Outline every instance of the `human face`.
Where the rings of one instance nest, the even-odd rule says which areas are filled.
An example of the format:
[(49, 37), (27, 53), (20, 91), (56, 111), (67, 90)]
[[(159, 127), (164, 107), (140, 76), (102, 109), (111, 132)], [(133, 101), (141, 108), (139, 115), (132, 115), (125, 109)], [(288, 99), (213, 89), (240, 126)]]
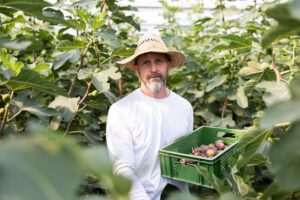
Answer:
[(165, 86), (166, 82), (166, 78), (168, 74), (170, 66), (170, 62), (165, 54), (159, 53), (147, 53), (141, 55), (137, 58), (135, 70), (141, 81), (151, 92), (156, 93), (160, 92)]

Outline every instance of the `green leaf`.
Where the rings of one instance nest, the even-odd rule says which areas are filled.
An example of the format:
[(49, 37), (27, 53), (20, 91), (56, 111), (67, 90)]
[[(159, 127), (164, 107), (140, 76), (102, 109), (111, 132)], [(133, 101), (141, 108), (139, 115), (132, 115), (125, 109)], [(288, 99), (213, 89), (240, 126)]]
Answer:
[(93, 19), (91, 23), (92, 29), (95, 30), (99, 29), (99, 28), (105, 24), (105, 17), (107, 14), (108, 13), (104, 12), (100, 14), (96, 14)]
[(278, 180), (278, 184), (285, 189), (291, 191), (300, 189), (300, 174), (299, 170), (300, 162), (299, 158), (300, 154), (299, 144), (300, 136), (299, 132), (300, 128), (300, 122), (293, 124), (291, 128), (279, 141), (274, 143), (273, 147), (271, 149), (270, 155), (270, 159), (272, 163), (271, 167), (271, 171), (275, 174), (275, 176)]
[(198, 166), (197, 164), (196, 169), (197, 171), (205, 180), (206, 181), (213, 186), (218, 193), (221, 194), (227, 191), (229, 191), (228, 185), (225, 185), (225, 181), (221, 179), (220, 179), (214, 175), (215, 174), (209, 172), (208, 169), (200, 165)]
[(72, 26), (66, 21), (65, 21), (63, 13), (59, 10), (56, 10), (52, 8), (46, 8), (51, 6), (53, 5), (43, 0), (27, 0), (29, 1), (23, 0), (2, 0), (1, 5), (6, 6), (9, 8), (13, 8), (17, 10), (23, 11), (25, 15), (29, 16), (33, 16), (41, 20), (47, 21), (56, 24), (60, 24), (68, 26)]
[(75, 2), (74, 2), (72, 6), (75, 7), (83, 7), (87, 9), (88, 8), (95, 8), (97, 4), (97, 1), (93, 0), (80, 0)]
[(1, 3), (2, 6), (5, 6), (15, 8), (15, 9), (23, 11), (26, 15), (35, 16), (39, 16), (44, 8), (47, 7), (51, 7), (49, 6), (53, 5), (43, 0), (2, 0)]
[(86, 43), (81, 41), (74, 41), (64, 40), (60, 42), (57, 46), (57, 50), (60, 51), (68, 51), (76, 49), (79, 49), (85, 47)]
[(197, 200), (200, 198), (196, 198), (198, 197), (192, 194), (188, 194), (177, 191), (176, 191), (174, 192), (173, 192), (168, 196), (166, 200)]
[(252, 48), (252, 41), (248, 39), (244, 39), (246, 38), (244, 36), (240, 36), (232, 34), (228, 34), (228, 35), (223, 36), (220, 38), (224, 40), (229, 44), (227, 45), (217, 45), (217, 46), (212, 49), (214, 50), (248, 50)]
[(32, 41), (26, 40), (12, 40), (4, 39), (0, 39), (0, 47), (11, 49), (19, 50), (23, 50), (30, 46), (32, 43)]
[(114, 48), (119, 48), (121, 47), (121, 43), (117, 36), (116, 35), (116, 31), (112, 29), (105, 29), (103, 30), (99, 30), (97, 33), (99, 42), (103, 44), (105, 44), (113, 47)]
[(242, 196), (244, 196), (249, 193), (253, 190), (249, 185), (245, 183), (244, 179), (240, 176), (238, 175), (234, 175), (235, 182), (237, 186), (239, 193)]
[(110, 67), (109, 69), (105, 70), (104, 69), (101, 73), (115, 80), (120, 79), (121, 77), (121, 73), (116, 71), (118, 71), (118, 68), (116, 67)]
[(228, 115), (224, 118), (216, 117), (216, 118), (212, 120), (210, 125), (212, 126), (219, 127), (235, 127), (235, 125), (236, 125), (234, 120), (233, 120), (231, 115)]
[(92, 82), (95, 87), (99, 92), (100, 93), (107, 91), (110, 89), (110, 84), (108, 82), (108, 76), (101, 73), (101, 72), (99, 73), (98, 73), (92, 77)]
[(80, 57), (80, 50), (78, 49), (73, 49), (73, 50), (61, 53), (62, 54), (56, 55), (55, 56), (55, 62), (53, 64), (53, 68), (56, 70), (60, 68), (60, 67), (64, 65), (63, 64), (67, 62), (67, 61), (71, 63), (77, 63), (75, 62), (79, 61)]
[(47, 8), (43, 10), (42, 11), (41, 16), (36, 16), (42, 20), (50, 22), (54, 24), (60, 24), (65, 25), (69, 27), (71, 26), (64, 18), (64, 14), (60, 10), (56, 10), (51, 8)]
[(247, 161), (247, 166), (255, 166), (260, 165), (269, 164), (269, 160), (268, 159), (265, 155), (260, 154), (256, 154), (254, 155), (248, 160)]
[(64, 17), (63, 13), (59, 10), (56, 10), (51, 8), (47, 8), (43, 10), (42, 11), (43, 16), (50, 18), (59, 20), (64, 18)]
[(70, 98), (62, 96), (57, 96), (49, 105), (50, 108), (53, 108), (57, 110), (63, 117), (63, 119), (62, 120), (66, 122), (70, 122), (74, 117), (78, 111), (79, 106), (78, 103), (80, 99), (79, 97), (77, 98)]
[(239, 195), (238, 195), (233, 192), (226, 192), (221, 194), (219, 199), (217, 200), (243, 200), (243, 198)]
[(90, 79), (95, 72), (94, 69), (90, 68), (83, 68), (85, 69), (81, 69), (78, 73), (78, 79), (81, 80), (85, 80)]
[(244, 92), (244, 88), (243, 86), (239, 86), (239, 88), (238, 88), (236, 96), (237, 96), (237, 102), (238, 106), (240, 106), (242, 108), (247, 108), (248, 106), (248, 99)]
[(247, 95), (251, 95), (251, 94), (255, 88), (258, 83), (258, 79), (256, 78), (252, 78), (254, 79), (251, 79), (244, 83), (244, 93)]
[(288, 86), (285, 82), (284, 82), (265, 81), (264, 81), (256, 85), (256, 88), (260, 88), (266, 90), (266, 94), (263, 95), (263, 99), (267, 106), (270, 106), (276, 103), (283, 101), (289, 100), (291, 97), (291, 95)]
[(214, 119), (218, 117), (213, 113), (210, 111), (206, 109), (205, 110), (196, 112), (195, 113), (196, 116), (201, 116), (204, 120), (209, 122), (214, 120)]
[(86, 27), (86, 25), (83, 21), (79, 20), (69, 19), (67, 21), (71, 26), (77, 30), (81, 31), (85, 31)]
[(80, 9), (76, 9), (76, 14), (79, 18), (80, 19), (87, 24), (88, 24), (90, 23), (91, 15), (90, 16), (88, 12), (87, 11), (87, 10)]
[(273, 127), (277, 124), (289, 122), (295, 122), (300, 120), (300, 113), (298, 110), (300, 105), (300, 101), (298, 100), (289, 100), (291, 101), (282, 102), (271, 106), (266, 110), (261, 122), (260, 126), (264, 129)]
[(295, 79), (291, 82), (290, 87), (290, 91), (293, 99), (296, 99), (300, 100), (300, 80)]
[(50, 66), (50, 64), (48, 63), (38, 63), (38, 64), (31, 68), (31, 70), (38, 72), (41, 72), (45, 70), (49, 70)]
[(227, 76), (225, 75), (218, 75), (208, 81), (208, 85), (206, 87), (205, 91), (208, 92), (209, 92), (215, 88), (221, 85), (227, 80)]
[(10, 88), (10, 89), (15, 91), (27, 88), (32, 88), (42, 92), (54, 95), (66, 95), (66, 94), (65, 90), (59, 87), (55, 84), (46, 80), (41, 75), (36, 72), (29, 70), (23, 70), (18, 76), (14, 77), (7, 81), (0, 83), (0, 85), (5, 85)]
[(108, 82), (108, 78), (117, 79), (121, 78), (121, 73), (116, 71), (119, 69), (115, 67), (110, 67), (109, 69), (103, 70), (103, 71), (98, 73), (92, 77), (92, 82), (93, 84), (99, 92), (99, 93), (106, 92), (110, 89), (110, 85)]
[(268, 65), (266, 64), (261, 64), (255, 61), (250, 61), (249, 63), (248, 61), (248, 66), (244, 67), (239, 71), (239, 75), (242, 77), (250, 76), (258, 74), (260, 75), (261, 74), (268, 68)]
[(203, 96), (205, 92), (202, 90), (189, 90), (188, 93), (194, 94), (195, 98), (199, 98), (203, 97)]
[[(278, 38), (283, 37), (288, 34), (292, 34), (294, 33), (296, 34), (300, 29), (300, 20), (294, 18), (291, 14), (289, 6), (289, 2), (284, 4), (279, 4), (267, 10), (266, 13), (269, 17), (273, 18), (278, 21), (278, 25), (274, 27), (263, 37), (262, 41), (262, 45), (265, 49), (267, 47), (274, 41)], [(294, 9), (297, 10), (297, 7)]]
[(49, 124), (49, 130), (54, 131), (58, 129), (62, 120), (62, 116), (60, 115), (61, 116), (56, 116), (52, 117), (52, 118)]
[(119, 23), (126, 22), (132, 25), (136, 30), (140, 31), (141, 29), (139, 23), (135, 22), (134, 18), (132, 17), (134, 16), (127, 16), (123, 13), (121, 12), (115, 12), (112, 19), (117, 23)]
[(276, 181), (276, 180), (272, 182), (264, 191), (262, 197), (261, 195), (261, 199), (269, 199), (267, 198), (276, 199), (286, 199), (286, 198), (289, 194), (291, 192), (287, 191), (286, 191), (281, 187), (280, 186)]
[(53, 109), (49, 108), (44, 105), (42, 105), (39, 103), (33, 100), (28, 99), (26, 93), (24, 94), (25, 93), (21, 94), (20, 94), (11, 101), (12, 105), (14, 105), (16, 109), (17, 113), (18, 112), (26, 111), (35, 115), (40, 118), (43, 122), (48, 123), (49, 117), (60, 115), (60, 113), (59, 113)]
[(0, 13), (12, 18), (14, 13), (15, 13), (15, 9), (10, 8), (6, 7), (0, 7)]
[(62, 140), (54, 139), (54, 135), (52, 134), (51, 139), (44, 134), (34, 135), (3, 142), (0, 147), (0, 167), (1, 171), (0, 188), (0, 199), (30, 199), (35, 200), (39, 199), (52, 200), (72, 200), (76, 199), (77, 190), (83, 177), (83, 169), (78, 157), (79, 152), (73, 143)]
[(17, 59), (6, 52), (6, 50), (2, 49), (0, 49), (0, 62), (2, 62), (4, 67), (5, 67), (11, 71), (14, 75), (18, 75), (23, 67), (24, 67), (24, 63), (20, 61), (17, 61)]
[(112, 199), (128, 199), (128, 194), (131, 187), (131, 183), (128, 179), (121, 176), (114, 175), (112, 171), (112, 164), (109, 160), (106, 148), (103, 146), (98, 146), (100, 147), (86, 149), (83, 153), (83, 157), (85, 158), (85, 162), (86, 168), (90, 170), (93, 174), (97, 175), (103, 183), (107, 186), (106, 188), (112, 195)]
[(244, 147), (244, 149), (238, 160), (237, 164), (237, 168), (240, 169), (245, 165), (255, 156), (262, 144), (267, 141), (267, 139), (270, 135), (273, 132), (269, 131), (266, 131), (257, 130), (253, 131), (250, 131), (244, 134), (243, 135), (240, 140), (237, 146), (240, 147)]
[(106, 196), (92, 195), (84, 195), (86, 196), (81, 196), (79, 200), (107, 200), (107, 197)]
[(128, 57), (132, 55), (133, 55), (133, 54), (135, 50), (134, 48), (133, 48), (122, 47), (118, 48), (113, 51), (111, 56), (117, 56), (124, 57)]
[(289, 9), (292, 17), (300, 21), (300, 2), (297, 0), (293, 0), (289, 5)]

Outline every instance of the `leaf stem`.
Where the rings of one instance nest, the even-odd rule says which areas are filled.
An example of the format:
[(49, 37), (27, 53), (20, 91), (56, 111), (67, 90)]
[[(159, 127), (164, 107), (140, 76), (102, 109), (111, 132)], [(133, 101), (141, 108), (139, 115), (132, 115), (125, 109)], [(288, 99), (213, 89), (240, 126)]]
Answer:
[(13, 90), (10, 95), (10, 99), (9, 102), (7, 102), (4, 109), (4, 113), (2, 121), (0, 127), (0, 139), (2, 139), (4, 135), (5, 124), (6, 126), (9, 110), (10, 104), (10, 100), (12, 99), (14, 92)]
[(290, 84), (294, 78), (296, 73), (295, 64), (294, 66), (295, 58), (295, 50), (297, 46), (297, 44), (295, 40), (293, 43), (292, 58), (289, 68), (290, 68), (290, 74), (288, 82), (288, 85), (290, 85)]
[(276, 82), (280, 82), (281, 78), (281, 75), (279, 71), (276, 66), (275, 58), (275, 54), (272, 54), (272, 60), (271, 67), (274, 71), (276, 75)]
[(9, 122), (19, 115), (23, 110), (21, 108), (19, 111), (10, 118), (6, 121)]
[(118, 81), (118, 86), (119, 96), (121, 97), (123, 94), (123, 81), (121, 77)]
[(79, 101), (78, 105), (81, 105), (84, 101), (88, 95), (92, 82), (93, 81), (89, 81), (87, 84), (87, 87), (84, 95), (80, 101)]
[(77, 69), (76, 73), (73, 77), (71, 81), (71, 85), (68, 92), (68, 96), (70, 96), (75, 86), (77, 79), (78, 73), (83, 66), (83, 62), (89, 48), (90, 44), (88, 44), (88, 45), (84, 51), (80, 58), (80, 63)]
[[(80, 106), (84, 101), (88, 95), (90, 88), (92, 84), (92, 81), (90, 81), (87, 83), (87, 87), (84, 95), (80, 101), (79, 100), (78, 106)], [(71, 125), (73, 121), (77, 114), (75, 114), (68, 124), (65, 132), (63, 136), (66, 136), (68, 133), (71, 127)]]

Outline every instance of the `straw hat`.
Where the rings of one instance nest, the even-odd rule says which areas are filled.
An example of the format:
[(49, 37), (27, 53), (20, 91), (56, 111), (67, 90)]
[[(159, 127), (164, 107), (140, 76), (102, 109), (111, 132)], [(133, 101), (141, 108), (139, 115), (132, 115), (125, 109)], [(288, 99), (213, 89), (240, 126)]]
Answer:
[(164, 53), (169, 55), (171, 60), (171, 68), (182, 65), (185, 63), (185, 59), (186, 59), (184, 54), (178, 51), (173, 51), (169, 50), (161, 38), (156, 35), (152, 34), (148, 34), (150, 35), (145, 35), (140, 38), (137, 48), (135, 50), (134, 54), (127, 58), (123, 60), (117, 62), (117, 63), (125, 66), (132, 70), (134, 70), (135, 60), (137, 57), (143, 54), (151, 52), (158, 53)]

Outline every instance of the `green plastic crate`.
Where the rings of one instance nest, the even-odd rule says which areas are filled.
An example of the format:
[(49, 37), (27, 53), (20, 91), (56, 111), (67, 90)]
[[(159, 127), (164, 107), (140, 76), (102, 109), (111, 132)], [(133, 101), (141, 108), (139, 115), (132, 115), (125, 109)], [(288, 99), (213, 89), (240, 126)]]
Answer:
[[(232, 152), (234, 152), (237, 143), (242, 135), (245, 131), (240, 130), (215, 127), (202, 126), (197, 129), (189, 134), (179, 139), (173, 143), (161, 149), (159, 152), (161, 171), (162, 176), (176, 180), (177, 180), (210, 188), (214, 187), (197, 171), (197, 166), (201, 166), (205, 168), (210, 173), (214, 173), (217, 177), (222, 178), (224, 177), (222, 173), (221, 166), (221, 159), (226, 156), (227, 157)], [(190, 155), (188, 154), (192, 152), (192, 148), (198, 147), (202, 144), (207, 144), (212, 143), (221, 138), (228, 146), (224, 150), (220, 152), (212, 158), (206, 158)], [(184, 164), (180, 163), (180, 159), (186, 159), (194, 162), (190, 164)]]

